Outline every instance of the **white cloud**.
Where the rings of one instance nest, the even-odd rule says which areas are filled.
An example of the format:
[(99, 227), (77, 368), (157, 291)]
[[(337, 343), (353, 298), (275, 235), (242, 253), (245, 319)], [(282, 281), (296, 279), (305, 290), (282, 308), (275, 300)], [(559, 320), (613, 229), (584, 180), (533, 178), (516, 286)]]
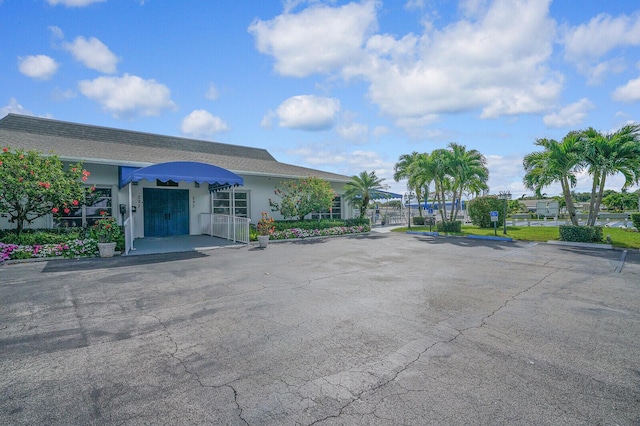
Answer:
[(219, 133), (225, 132), (229, 130), (229, 126), (220, 118), (211, 114), (205, 110), (194, 110), (182, 120), (181, 133), (195, 137), (202, 137), (207, 138)]
[(19, 104), (15, 98), (11, 98), (8, 105), (3, 106), (0, 110), (0, 117), (3, 117), (10, 113), (32, 116), (34, 115), (32, 112), (26, 109), (20, 104)]
[(75, 59), (82, 63), (89, 68), (108, 74), (112, 74), (117, 71), (116, 66), (120, 59), (103, 43), (98, 39), (92, 36), (89, 40), (79, 35), (72, 43), (65, 43), (64, 48), (73, 54)]
[(560, 128), (561, 127), (572, 127), (581, 124), (587, 116), (588, 111), (594, 108), (593, 103), (587, 99), (584, 98), (572, 104), (566, 106), (556, 113), (552, 113), (544, 116), (543, 118), (544, 124), (548, 127)]
[(513, 154), (508, 156), (496, 155), (486, 155), (487, 167), (489, 170), (489, 179), (488, 183), (491, 194), (496, 194), (500, 191), (509, 190), (512, 194), (513, 198), (519, 198), (524, 194), (533, 195), (531, 190), (526, 189), (522, 181), (524, 173), (522, 164), (523, 156), (518, 154)]
[(60, 88), (55, 88), (52, 93), (52, 97), (53, 99), (58, 101), (62, 101), (74, 98), (77, 96), (77, 93), (71, 89), (63, 90)]
[(51, 6), (62, 5), (68, 7), (84, 7), (96, 3), (102, 2), (107, 0), (46, 0)]
[(271, 110), (269, 110), (264, 116), (260, 123), (260, 126), (265, 129), (270, 130), (271, 130), (273, 126), (272, 125), (273, 120), (276, 116), (276, 113)]
[(59, 66), (53, 58), (45, 55), (33, 55), (25, 57), (18, 57), (18, 63), (19, 71), (23, 74), (30, 77), (41, 80), (48, 80), (55, 74)]
[(316, 146), (310, 146), (288, 150), (285, 152), (289, 155), (301, 157), (303, 162), (311, 165), (315, 167), (320, 166), (332, 166), (344, 164), (346, 163), (349, 157), (347, 153), (341, 151), (337, 152), (324, 148), (320, 145)]
[(170, 98), (170, 91), (168, 87), (152, 79), (146, 80), (134, 75), (126, 74), (122, 77), (110, 77), (104, 76), (91, 80), (84, 80), (79, 82), (80, 92), (85, 96), (101, 104), (103, 109), (117, 118), (125, 117), (130, 118), (141, 116), (158, 116), (163, 110), (175, 108), (175, 104)]
[(397, 117), (419, 117), (427, 115), (482, 109), (482, 118), (541, 112), (553, 104), (561, 89), (561, 76), (552, 73), (545, 65), (551, 56), (556, 24), (548, 17), (548, 1), (532, 2), (497, 0), (475, 20), (461, 20), (441, 29), (427, 30), (419, 37), (409, 35), (397, 40), (388, 35), (372, 37), (367, 45), (370, 58), (359, 70), (349, 70), (370, 80), (369, 96), (386, 114)]
[(279, 123), (280, 127), (314, 131), (326, 130), (332, 127), (340, 110), (340, 100), (333, 98), (318, 97), (313, 95), (301, 95), (292, 97), (284, 101), (277, 109), (276, 113), (279, 119)]
[(371, 133), (374, 137), (379, 137), (384, 135), (388, 133), (389, 131), (389, 129), (385, 126), (379, 125), (375, 127), (374, 128)]
[(579, 71), (587, 76), (591, 82), (600, 80), (603, 73), (607, 71), (619, 72), (624, 59), (619, 58), (613, 59), (611, 64), (600, 59), (617, 48), (633, 46), (640, 46), (640, 13), (636, 13), (630, 16), (624, 15), (613, 17), (607, 14), (601, 14), (591, 19), (588, 23), (573, 27), (564, 28), (562, 40), (565, 48), (565, 59), (576, 65)]
[(355, 143), (366, 143), (368, 138), (369, 131), (367, 125), (361, 123), (351, 122), (343, 123), (336, 127), (336, 132), (343, 138), (351, 141)]
[[(563, 76), (548, 67), (556, 35), (555, 21), (549, 16), (549, 0), (530, 1), (524, 0), (467, 0), (459, 5), (465, 18), (439, 29), (431, 23), (425, 23), (423, 34), (408, 34), (397, 36), (386, 34), (371, 34), (377, 27), (378, 2), (367, 1), (334, 8), (327, 6), (309, 7), (296, 14), (286, 13), (266, 22), (256, 20), (248, 30), (254, 35), (258, 51), (273, 56), (276, 70), (283, 75), (304, 76), (314, 73), (336, 72), (346, 79), (361, 78), (369, 84), (368, 97), (386, 115), (405, 120), (440, 114), (479, 110), (482, 118), (494, 118), (502, 115), (537, 114), (546, 111), (555, 104), (562, 88)], [(419, 2), (406, 2), (407, 7), (420, 6)]]
[(566, 29), (564, 35), (563, 40), (565, 47), (565, 57), (572, 62), (578, 62), (584, 60), (596, 60), (617, 47), (626, 46), (640, 46), (640, 12), (630, 16), (622, 15), (615, 18), (607, 14), (601, 14), (591, 19), (589, 23)]
[(296, 14), (285, 13), (269, 21), (255, 20), (247, 30), (255, 37), (257, 50), (273, 56), (276, 60), (275, 68), (278, 73), (289, 76), (302, 77), (315, 73), (328, 73), (340, 68), (362, 55), (362, 47), (366, 37), (376, 26), (376, 13), (377, 2), (371, 0), (360, 3), (351, 3), (335, 8), (320, 4), (311, 6)]
[(612, 98), (617, 101), (626, 102), (640, 102), (640, 77), (631, 80), (624, 85), (616, 88), (612, 95)]
[(207, 99), (214, 100), (218, 99), (219, 95), (219, 93), (216, 87), (212, 82), (209, 86), (205, 96)]
[(404, 5), (405, 9), (410, 11), (417, 10), (423, 10), (425, 7), (425, 0), (407, 0)]
[(55, 39), (62, 39), (64, 38), (64, 34), (62, 30), (59, 27), (55, 26), (49, 26), (48, 28), (51, 33), (52, 37)]

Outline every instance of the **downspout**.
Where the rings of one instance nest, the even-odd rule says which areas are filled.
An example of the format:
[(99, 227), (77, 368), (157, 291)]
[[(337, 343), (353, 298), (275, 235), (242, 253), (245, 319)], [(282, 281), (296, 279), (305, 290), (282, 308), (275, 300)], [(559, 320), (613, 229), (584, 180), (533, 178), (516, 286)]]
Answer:
[(232, 208), (232, 212), (233, 230), (233, 241), (236, 242), (236, 229), (235, 210), (235, 186), (232, 186), (232, 203), (231, 201)]
[(127, 251), (131, 250), (135, 250), (133, 246), (134, 246), (134, 219), (132, 215), (133, 211), (132, 204), (132, 191), (131, 187), (132, 183), (131, 180), (128, 184), (128, 196), (129, 216), (128, 214), (130, 221), (130, 246)]

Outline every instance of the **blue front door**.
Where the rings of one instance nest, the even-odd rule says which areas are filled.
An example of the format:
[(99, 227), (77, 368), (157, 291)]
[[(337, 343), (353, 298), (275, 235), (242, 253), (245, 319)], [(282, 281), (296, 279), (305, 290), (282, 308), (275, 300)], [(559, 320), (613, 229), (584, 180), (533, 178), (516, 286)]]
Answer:
[(148, 188), (143, 188), (144, 206), (144, 235), (147, 237), (158, 237), (176, 235), (185, 235), (189, 234), (189, 190), (171, 190)]

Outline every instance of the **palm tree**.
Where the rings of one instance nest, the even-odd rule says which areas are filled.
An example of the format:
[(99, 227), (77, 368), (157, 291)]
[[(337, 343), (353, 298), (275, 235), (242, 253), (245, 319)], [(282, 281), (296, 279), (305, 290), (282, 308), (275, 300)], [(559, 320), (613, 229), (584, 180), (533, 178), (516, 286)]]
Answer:
[(423, 192), (422, 191), (423, 188), (416, 176), (416, 164), (422, 154), (419, 154), (416, 150), (410, 154), (404, 154), (400, 156), (398, 161), (395, 165), (393, 178), (397, 182), (403, 179), (407, 179), (407, 189), (415, 192), (417, 201), (418, 203), (419, 215), (422, 216), (421, 200)]
[(634, 124), (625, 126), (616, 132), (608, 134), (603, 134), (591, 128), (584, 131), (582, 140), (583, 158), (584, 163), (593, 179), (591, 194), (589, 214), (587, 225), (594, 226), (602, 200), (607, 176), (614, 175), (620, 172), (625, 178), (624, 190), (640, 181), (640, 124)]
[(448, 146), (450, 150), (450, 154), (448, 158), (448, 172), (451, 177), (452, 208), (449, 221), (453, 221), (457, 215), (460, 207), (460, 201), (465, 190), (471, 190), (476, 193), (488, 188), (486, 183), (488, 179), (489, 173), (486, 163), (486, 158), (477, 150), (467, 150), (465, 146), (455, 143), (450, 143)]
[(551, 139), (538, 139), (535, 144), (544, 148), (544, 151), (531, 153), (525, 156), (523, 162), (525, 173), (523, 180), (524, 186), (540, 195), (541, 189), (556, 182), (560, 182), (568, 212), (573, 225), (579, 226), (570, 190), (576, 185), (576, 174), (581, 168), (581, 135), (577, 132), (570, 132), (561, 142)]
[(435, 189), (436, 200), (438, 204), (438, 208), (442, 221), (446, 221), (446, 196), (450, 191), (453, 186), (453, 183), (450, 172), (451, 156), (451, 152), (446, 149), (438, 149), (431, 152), (429, 157), (428, 168), (428, 172), (433, 178)]
[(375, 171), (368, 173), (365, 170), (358, 175), (351, 176), (351, 181), (346, 183), (344, 197), (348, 200), (355, 206), (359, 206), (361, 219), (365, 217), (367, 207), (374, 191), (383, 189), (382, 184), (383, 179), (379, 178), (375, 175)]
[[(416, 194), (421, 193), (424, 189), (424, 199), (427, 203), (430, 191), (430, 184), (434, 181), (433, 169), (431, 161), (430, 154), (426, 153), (421, 153), (416, 156), (409, 169), (409, 184), (416, 190)], [(420, 204), (420, 198), (416, 195), (418, 198), (419, 214), (422, 215)]]

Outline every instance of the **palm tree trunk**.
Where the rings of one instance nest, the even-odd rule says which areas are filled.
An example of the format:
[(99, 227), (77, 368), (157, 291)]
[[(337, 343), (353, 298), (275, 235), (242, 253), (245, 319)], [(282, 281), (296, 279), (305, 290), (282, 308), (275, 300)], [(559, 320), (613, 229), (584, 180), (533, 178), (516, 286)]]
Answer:
[(593, 223), (589, 226), (594, 226), (599, 212), (602, 199), (606, 180), (606, 174), (603, 173), (601, 177), (600, 178), (600, 187), (597, 195), (596, 198), (593, 215)]
[(589, 214), (587, 222), (587, 226), (593, 226), (595, 222), (596, 216), (596, 210), (595, 206), (597, 197), (596, 189), (598, 185), (598, 181), (600, 180), (599, 173), (597, 170), (594, 174), (592, 186), (591, 191), (591, 195), (589, 203)]
[(573, 201), (571, 197), (570, 186), (567, 178), (563, 177), (561, 180), (561, 184), (565, 201), (566, 207), (571, 220), (572, 225), (579, 226), (579, 223), (576, 215), (575, 208)]
[(446, 203), (445, 192), (443, 187), (440, 188), (439, 201), (439, 209), (441, 213), (442, 221), (446, 221)]

